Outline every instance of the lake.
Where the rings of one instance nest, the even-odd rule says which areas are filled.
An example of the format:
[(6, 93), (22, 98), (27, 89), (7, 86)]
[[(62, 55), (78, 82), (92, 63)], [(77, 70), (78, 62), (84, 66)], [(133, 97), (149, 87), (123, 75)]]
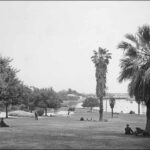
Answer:
[[(119, 113), (128, 113), (132, 110), (133, 111), (137, 114), (138, 114), (138, 103), (137, 105), (136, 101), (134, 101), (123, 99), (117, 99), (114, 107), (114, 112)], [(104, 111), (111, 112), (110, 103), (109, 105), (109, 100), (103, 100), (103, 105)], [(146, 106), (144, 104), (140, 104), (140, 114), (146, 114)], [(79, 102), (76, 106), (76, 108), (83, 108), (82, 105), (83, 102)], [(93, 109), (99, 110), (99, 107), (94, 107)]]

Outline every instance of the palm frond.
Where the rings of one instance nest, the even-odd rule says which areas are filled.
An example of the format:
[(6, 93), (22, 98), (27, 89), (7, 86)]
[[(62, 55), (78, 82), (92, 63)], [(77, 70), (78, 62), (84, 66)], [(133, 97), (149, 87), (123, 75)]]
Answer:
[(121, 59), (121, 65), (122, 71), (121, 69), (120, 76), (118, 78), (119, 82), (122, 82), (124, 80), (131, 79), (132, 77), (138, 69), (137, 63), (134, 62), (136, 61), (134, 61), (129, 58), (124, 58), (126, 59)]
[(138, 39), (136, 38), (137, 37), (132, 34), (126, 34), (125, 37), (129, 40), (136, 44), (137, 48), (139, 44), (138, 42)]
[(119, 49), (124, 49), (124, 50), (128, 49), (131, 45), (130, 43), (123, 41), (119, 43), (117, 47)]
[(145, 71), (144, 80), (145, 84), (150, 84), (150, 68), (149, 68)]
[(133, 76), (130, 83), (129, 82), (128, 89), (129, 94), (131, 97), (135, 96), (137, 101), (138, 100), (139, 100), (140, 97), (142, 100), (143, 92), (143, 86), (144, 86), (142, 78), (143, 76), (142, 77), (142, 72), (140, 71), (138, 72), (136, 72)]
[(145, 43), (149, 43), (150, 41), (150, 26), (148, 25), (143, 25), (143, 26), (138, 28), (138, 34), (141, 39), (142, 37), (142, 41), (143, 39)]
[(127, 50), (125, 54), (127, 56), (132, 58), (136, 58), (138, 55), (136, 48), (132, 46), (130, 46)]
[(134, 95), (134, 89), (132, 81), (131, 81), (128, 86), (128, 92), (130, 97), (133, 97)]
[(128, 91), (130, 96), (135, 96), (137, 102), (141, 101), (145, 101), (147, 104), (150, 100), (150, 55), (150, 26), (146, 25), (143, 26), (138, 28), (138, 31), (135, 36), (132, 34), (126, 34), (125, 37), (131, 42), (136, 44), (135, 46), (127, 42), (125, 42), (123, 41), (119, 43), (118, 48), (123, 49), (125, 50), (124, 57), (121, 61), (120, 63), (121, 69), (120, 75), (118, 78), (119, 82), (121, 82), (124, 80), (129, 79), (130, 81), (129, 85), (128, 86)]

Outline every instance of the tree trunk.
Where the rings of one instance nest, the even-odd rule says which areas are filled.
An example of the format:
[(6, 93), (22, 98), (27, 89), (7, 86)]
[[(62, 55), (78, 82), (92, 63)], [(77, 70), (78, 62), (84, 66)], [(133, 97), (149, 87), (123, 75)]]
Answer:
[(140, 115), (140, 102), (138, 102), (138, 115)]
[(6, 111), (6, 118), (8, 118), (8, 105), (7, 104), (5, 105)]
[(106, 113), (107, 111), (107, 98), (106, 100)]
[(99, 109), (99, 121), (102, 121), (103, 119), (103, 97), (100, 98)]
[(29, 112), (33, 113), (32, 112), (32, 107), (29, 106)]
[(27, 107), (28, 111), (30, 111), (29, 100), (28, 98), (28, 102)]
[(113, 107), (112, 109), (112, 119), (113, 117)]
[(92, 111), (92, 106), (91, 108), (91, 113)]
[(146, 115), (147, 119), (145, 131), (149, 133), (150, 135), (150, 103), (146, 105), (147, 107), (147, 111)]
[(47, 108), (45, 108), (45, 116), (47, 116)]

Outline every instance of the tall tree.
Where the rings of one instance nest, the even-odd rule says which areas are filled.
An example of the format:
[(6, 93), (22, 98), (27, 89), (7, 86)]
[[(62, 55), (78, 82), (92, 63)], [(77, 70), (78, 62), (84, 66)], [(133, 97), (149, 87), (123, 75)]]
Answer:
[(93, 106), (94, 107), (98, 107), (99, 106), (99, 102), (98, 102), (97, 98), (91, 97), (87, 97), (89, 98), (86, 98), (83, 102), (82, 106), (85, 107), (90, 107), (92, 113)]
[(106, 84), (106, 80), (107, 66), (109, 63), (109, 59), (111, 59), (111, 53), (106, 49), (102, 49), (104, 48), (99, 47), (98, 51), (95, 51), (94, 49), (94, 54), (91, 58), (94, 64), (95, 64), (96, 70), (95, 77), (96, 75), (96, 84), (97, 82), (96, 89), (96, 94), (100, 102), (99, 105), (99, 121), (102, 121), (103, 119), (103, 97), (105, 96)]
[(142, 25), (144, 26), (138, 28), (138, 30), (135, 35), (131, 34), (126, 34), (125, 36), (128, 41), (123, 41), (119, 43), (118, 48), (124, 50), (124, 56), (121, 60), (121, 70), (119, 78), (120, 83), (121, 82), (124, 80), (129, 80), (130, 82), (128, 86), (129, 95), (132, 97), (133, 95), (138, 104), (139, 103), (143, 101), (144, 101), (147, 107), (147, 114), (146, 112), (147, 119), (145, 131), (149, 133), (150, 134), (150, 87), (150, 26), (148, 25)]
[(59, 98), (56, 92), (51, 88), (42, 88), (44, 89), (40, 89), (40, 97), (38, 102), (38, 106), (44, 108), (45, 112), (45, 116), (47, 116), (47, 108), (50, 108), (57, 109), (61, 107), (61, 102), (62, 102)]
[(11, 104), (17, 104), (18, 100), (17, 102), (19, 96), (20, 96), (18, 92), (17, 92), (19, 88), (20, 84), (20, 82), (17, 77), (16, 74), (18, 71), (15, 69), (11, 67), (10, 62), (13, 60), (9, 58), (4, 58), (0, 56), (0, 102), (5, 106), (6, 110), (6, 118), (8, 118), (8, 106)]

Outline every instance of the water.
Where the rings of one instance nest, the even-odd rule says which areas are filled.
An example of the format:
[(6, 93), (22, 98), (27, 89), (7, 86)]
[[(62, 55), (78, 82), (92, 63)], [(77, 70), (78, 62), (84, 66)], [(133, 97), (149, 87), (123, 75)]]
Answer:
[[(117, 99), (114, 107), (114, 112), (119, 113), (129, 113), (130, 111), (134, 111), (137, 115), (138, 113), (138, 105), (135, 101), (131, 101), (123, 99), (119, 99), (118, 101)], [(111, 112), (110, 103), (109, 105), (109, 100), (104, 100), (103, 103), (103, 107), (105, 112), (107, 108), (107, 112)], [(146, 106), (144, 104), (140, 104), (140, 114), (146, 114)], [(81, 102), (77, 104), (76, 107), (77, 108), (82, 108), (82, 102)], [(99, 110), (99, 107), (94, 107), (93, 109)]]

